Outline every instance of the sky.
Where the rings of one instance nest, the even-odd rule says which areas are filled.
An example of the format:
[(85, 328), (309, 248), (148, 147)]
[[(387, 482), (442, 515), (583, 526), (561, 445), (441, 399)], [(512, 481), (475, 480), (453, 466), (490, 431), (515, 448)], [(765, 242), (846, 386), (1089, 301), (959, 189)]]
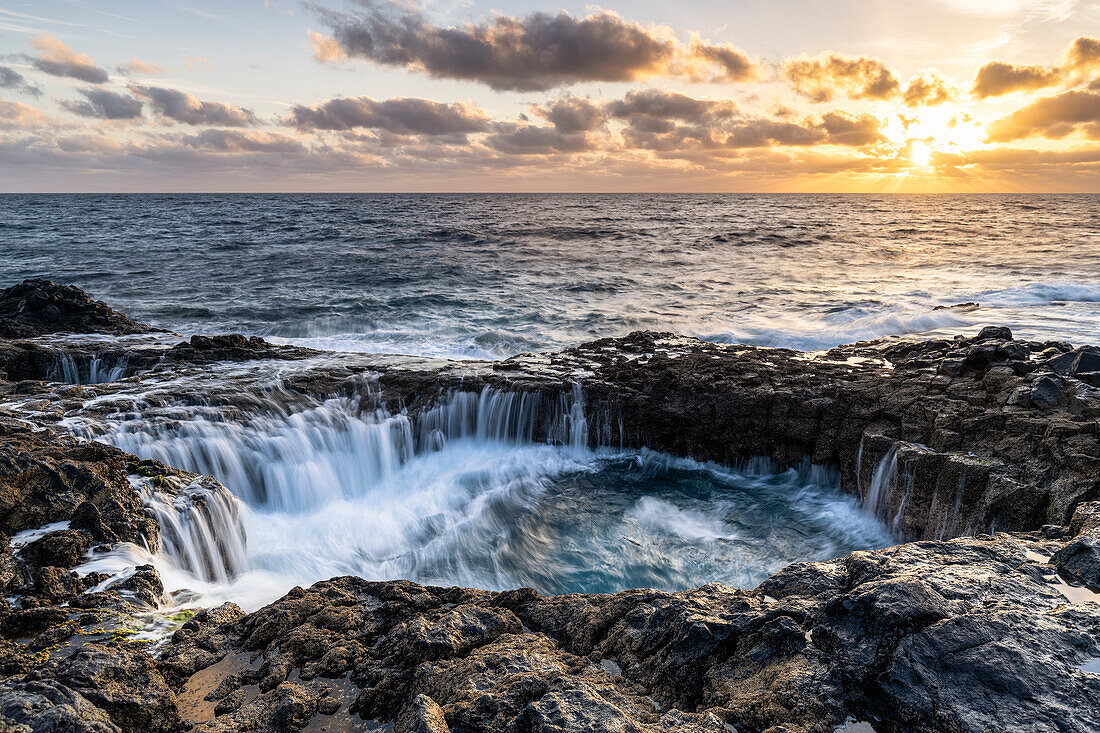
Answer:
[(342, 191), (465, 191), (1100, 192), (1100, 0), (712, 0), (668, 2), (546, 3), (527, 0), (221, 0), (5, 0), (0, 6), (0, 192)]

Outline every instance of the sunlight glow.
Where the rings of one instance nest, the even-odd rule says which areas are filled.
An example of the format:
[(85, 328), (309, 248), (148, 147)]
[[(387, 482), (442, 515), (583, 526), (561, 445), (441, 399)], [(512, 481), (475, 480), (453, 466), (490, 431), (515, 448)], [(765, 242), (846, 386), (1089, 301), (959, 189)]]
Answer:
[(910, 159), (913, 165), (920, 167), (928, 167), (931, 163), (931, 159), (933, 151), (929, 144), (919, 140), (915, 140), (911, 142), (910, 151)]

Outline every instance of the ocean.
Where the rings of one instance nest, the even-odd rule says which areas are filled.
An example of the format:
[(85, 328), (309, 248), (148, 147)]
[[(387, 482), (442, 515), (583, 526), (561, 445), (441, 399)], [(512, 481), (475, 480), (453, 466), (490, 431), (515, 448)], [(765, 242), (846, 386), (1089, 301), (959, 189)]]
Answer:
[(984, 324), (1008, 325), (1021, 337), (1100, 344), (1100, 196), (1088, 195), (370, 195), (10, 195), (0, 196), (0, 281), (9, 283), (34, 275), (77, 285), (137, 319), (183, 333), (239, 332), (317, 348), (464, 358), (502, 358), (521, 352), (552, 349), (641, 329), (672, 331), (718, 342), (738, 342), (812, 350), (891, 334), (965, 334)]
[[(1001, 323), (1023, 337), (1100, 343), (1100, 196), (515, 195), (22, 195), (0, 197), (0, 280), (8, 284), (33, 275), (77, 285), (136, 319), (182, 333), (240, 332), (322, 349), (492, 359), (646, 329), (678, 332), (710, 340), (815, 349), (895, 334), (953, 334)], [(749, 589), (792, 561), (828, 559), (897, 542), (896, 525), (842, 491), (836, 466), (781, 467), (760, 459), (735, 468), (578, 439), (555, 445), (535, 444), (524, 434), (499, 435), (495, 425), (527, 424), (526, 400), (491, 390), (440, 395), (438, 425), (477, 424), (473, 431), (438, 432), (426, 418), (366, 408), (349, 398), (281, 400), (277, 386), (290, 371), (311, 368), (308, 361), (217, 365), (180, 375), (170, 370), (125, 378), (109, 369), (92, 381), (118, 380), (109, 394), (65, 415), (61, 428), (179, 468), (215, 476), (230, 492), (214, 531), (183, 505), (144, 486), (146, 506), (175, 529), (156, 556), (132, 544), (98, 555), (82, 569), (124, 574), (137, 564), (154, 563), (178, 607), (212, 606), (227, 599), (255, 609), (294, 587), (342, 574), (498, 589), (532, 586), (544, 593), (615, 591), (639, 586), (677, 591), (713, 581)], [(243, 410), (200, 395), (217, 388), (248, 391), (253, 407)], [(583, 416), (583, 384), (569, 407)]]

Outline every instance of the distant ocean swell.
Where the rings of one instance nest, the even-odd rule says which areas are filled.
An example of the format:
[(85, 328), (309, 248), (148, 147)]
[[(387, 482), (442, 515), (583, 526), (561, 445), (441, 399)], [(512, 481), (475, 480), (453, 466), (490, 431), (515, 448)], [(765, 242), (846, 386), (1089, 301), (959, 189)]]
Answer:
[(1023, 337), (1100, 343), (1100, 197), (1095, 196), (529, 195), (284, 195), (4, 196), (0, 216), (0, 279), (9, 283), (34, 274), (83, 287), (142, 320), (180, 332), (241, 332), (324, 349), (495, 359), (644, 329), (676, 332), (711, 340), (812, 350), (896, 334), (950, 335), (992, 323), (1007, 325)]

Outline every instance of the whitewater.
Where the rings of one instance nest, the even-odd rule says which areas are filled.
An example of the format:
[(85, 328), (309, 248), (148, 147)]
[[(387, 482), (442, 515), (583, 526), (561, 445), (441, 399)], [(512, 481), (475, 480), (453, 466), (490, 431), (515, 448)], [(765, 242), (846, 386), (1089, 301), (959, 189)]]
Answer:
[[(548, 196), (107, 195), (103, 196), (5, 196), (0, 215), (0, 276), (9, 283), (33, 274), (80, 286), (139, 320), (176, 333), (142, 338), (169, 345), (192, 333), (237, 332), (328, 351), (335, 362), (354, 352), (491, 360), (645, 329), (675, 332), (708, 340), (814, 350), (888, 335), (969, 333), (989, 323), (1011, 326), (1018, 337), (1100, 343), (1100, 198), (1089, 196)], [(113, 386), (61, 423), (70, 433), (217, 479), (167, 487), (153, 477), (134, 479), (134, 487), (163, 529), (160, 550), (130, 544), (90, 557), (80, 572), (110, 572), (113, 582), (144, 564), (155, 564), (169, 593), (168, 611), (232, 601), (251, 611), (298, 586), (339, 575), (496, 589), (532, 587), (543, 593), (610, 592), (643, 586), (676, 592), (712, 581), (749, 589), (788, 564), (892, 545), (899, 539), (884, 505), (897, 480), (896, 456), (883, 458), (861, 500), (842, 492), (836, 466), (778, 466), (762, 460), (725, 467), (622, 446), (614, 426), (589, 424), (581, 378), (570, 395), (550, 401), (537, 393), (453, 390), (416, 415), (347, 397), (307, 398), (282, 390), (289, 373), (316, 362), (227, 364), (181, 374), (135, 375), (126, 363), (98, 358), (58, 362), (48, 378), (72, 384)], [(105, 351), (127, 339), (100, 338)]]
[(643, 329), (669, 331), (710, 340), (811, 350), (896, 334), (954, 335), (991, 322), (1009, 326), (1019, 337), (1100, 343), (1100, 197), (1092, 195), (847, 196), (843, 195), (178, 195), (0, 195), (0, 279), (12, 283), (32, 274), (78, 284), (139, 320), (182, 333), (240, 332), (322, 349), (462, 358), (501, 358), (522, 352), (562, 348), (588, 340)]

